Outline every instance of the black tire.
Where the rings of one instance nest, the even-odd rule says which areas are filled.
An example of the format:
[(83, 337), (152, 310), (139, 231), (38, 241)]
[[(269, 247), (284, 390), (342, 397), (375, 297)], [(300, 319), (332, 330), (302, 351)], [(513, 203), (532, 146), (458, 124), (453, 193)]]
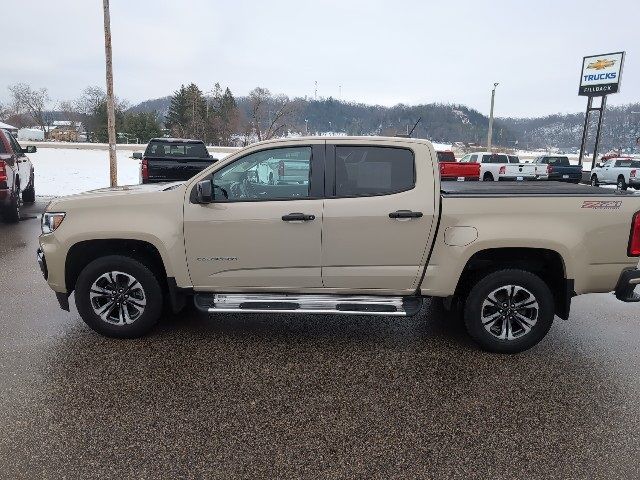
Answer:
[(7, 223), (15, 223), (19, 222), (20, 218), (20, 207), (21, 203), (19, 191), (14, 191), (11, 196), (9, 204), (6, 208), (3, 213), (3, 220)]
[[(159, 281), (155, 274), (147, 266), (132, 258), (119, 255), (111, 255), (94, 260), (83, 269), (77, 280), (75, 290), (75, 300), (77, 309), (85, 323), (96, 332), (109, 337), (124, 338), (134, 338), (142, 336), (152, 330), (157, 323), (163, 310), (163, 300), (162, 289)], [(131, 297), (138, 297), (124, 299), (124, 292), (120, 298), (127, 304), (127, 313), (123, 315), (124, 309), (120, 304), (113, 304), (112, 296), (104, 295), (92, 299), (92, 289), (96, 282), (109, 281), (104, 279), (104, 275), (108, 276), (109, 272), (116, 273), (115, 284), (124, 287), (126, 282), (121, 281), (129, 276), (137, 281), (135, 288), (130, 289)], [(126, 314), (131, 319), (131, 323), (114, 324), (111, 320), (102, 318), (93, 308), (103, 307), (107, 310), (105, 316), (116, 315), (115, 309), (119, 309), (120, 321)], [(147, 301), (141, 313), (133, 303)], [(103, 291), (107, 290), (113, 292), (117, 295), (116, 291), (98, 283), (98, 287)], [(109, 310), (109, 302), (114, 308)]]
[(593, 174), (591, 177), (591, 185), (595, 187), (599, 187), (599, 183), (598, 178), (596, 174)]
[[(523, 270), (509, 269), (492, 273), (479, 280), (472, 288), (466, 302), (464, 311), (466, 328), (471, 337), (486, 351), (512, 354), (527, 350), (542, 340), (550, 329), (554, 318), (554, 298), (547, 284), (536, 275)], [(494, 299), (501, 300), (499, 293), (503, 291), (512, 295), (511, 285), (519, 289), (513, 298), (501, 298), (505, 301), (495, 308), (489, 296), (493, 294)], [(510, 307), (512, 299), (517, 305), (526, 302), (537, 301), (537, 307), (514, 309)], [(499, 336), (507, 336), (510, 332), (512, 338), (499, 338)], [(497, 319), (493, 321), (486, 321), (487, 318), (494, 318), (497, 314)], [(504, 318), (503, 313), (512, 319)], [(510, 326), (510, 331), (505, 325)]]
[(622, 175), (620, 175), (617, 180), (616, 188), (619, 190), (624, 191), (626, 191), (628, 187), (624, 178)]
[(490, 173), (485, 173), (483, 177), (483, 181), (489, 181), (493, 182), (494, 180), (494, 178), (492, 174)]
[(35, 201), (35, 191), (34, 178), (31, 178), (31, 181), (29, 187), (22, 192), (22, 197), (23, 203), (28, 204), (33, 204)]

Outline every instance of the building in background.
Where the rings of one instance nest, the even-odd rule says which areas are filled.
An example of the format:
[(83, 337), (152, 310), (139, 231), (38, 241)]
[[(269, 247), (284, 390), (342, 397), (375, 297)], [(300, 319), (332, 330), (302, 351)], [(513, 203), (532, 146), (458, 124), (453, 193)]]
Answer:
[(17, 139), (20, 141), (44, 141), (45, 137), (44, 138), (44, 133), (41, 129), (37, 128), (22, 128), (17, 131)]
[(49, 139), (57, 141), (73, 142), (86, 141), (86, 136), (84, 133), (83, 123), (79, 122), (64, 120), (58, 120), (53, 122), (49, 130)]

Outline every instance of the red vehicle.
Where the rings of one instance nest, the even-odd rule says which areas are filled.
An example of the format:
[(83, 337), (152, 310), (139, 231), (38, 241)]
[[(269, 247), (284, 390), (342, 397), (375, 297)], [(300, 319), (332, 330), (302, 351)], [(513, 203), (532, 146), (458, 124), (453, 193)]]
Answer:
[(461, 163), (456, 161), (455, 156), (452, 151), (436, 151), (440, 170), (440, 176), (442, 181), (478, 181), (480, 176), (480, 164), (476, 163)]
[(25, 203), (33, 203), (35, 199), (34, 178), (34, 169), (26, 153), (33, 153), (37, 150), (34, 145), (23, 149), (8, 131), (0, 129), (0, 214), (5, 222), (11, 223), (18, 222), (20, 218), (20, 204)]

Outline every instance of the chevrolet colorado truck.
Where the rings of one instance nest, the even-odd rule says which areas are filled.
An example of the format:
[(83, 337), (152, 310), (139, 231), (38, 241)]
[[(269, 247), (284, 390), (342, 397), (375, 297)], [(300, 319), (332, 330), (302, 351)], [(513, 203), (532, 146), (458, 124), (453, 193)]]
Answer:
[(0, 129), (0, 215), (6, 223), (17, 223), (20, 219), (20, 208), (22, 203), (31, 203), (35, 202), (34, 168), (26, 153), (36, 153), (36, 146), (21, 147), (17, 141), (8, 131)]
[[(38, 259), (44, 275), (63, 309), (69, 310), (69, 295), (73, 292), (78, 313), (89, 326), (103, 335), (134, 338), (152, 330), (165, 306), (177, 313), (191, 297), (198, 309), (213, 315), (229, 312), (275, 315), (283, 313), (403, 316), (417, 314), (425, 297), (440, 297), (445, 307), (462, 311), (468, 332), (484, 350), (514, 354), (535, 345), (546, 335), (555, 317), (568, 319), (572, 296), (595, 292), (614, 292), (620, 301), (640, 301), (634, 289), (640, 282), (640, 198), (626, 192), (551, 182), (440, 182), (437, 155), (431, 143), (425, 140), (376, 137), (308, 137), (255, 143), (212, 165), (185, 182), (108, 188), (53, 200), (43, 213)], [(283, 163), (296, 164), (296, 175), (290, 181), (270, 182), (265, 172), (277, 170)], [(304, 165), (306, 181), (300, 181)]]

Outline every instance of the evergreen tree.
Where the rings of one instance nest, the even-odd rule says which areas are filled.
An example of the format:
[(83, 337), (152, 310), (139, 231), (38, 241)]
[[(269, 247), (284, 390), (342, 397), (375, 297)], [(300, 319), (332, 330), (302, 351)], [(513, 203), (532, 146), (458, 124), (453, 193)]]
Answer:
[(171, 96), (169, 109), (165, 119), (165, 124), (172, 134), (179, 137), (184, 136), (187, 128), (188, 120), (187, 113), (188, 105), (187, 90), (185, 86), (181, 84), (181, 87)]
[(162, 133), (160, 125), (155, 112), (128, 112), (124, 114), (123, 131), (129, 139), (135, 138), (141, 143), (147, 143), (151, 138), (160, 137)]

